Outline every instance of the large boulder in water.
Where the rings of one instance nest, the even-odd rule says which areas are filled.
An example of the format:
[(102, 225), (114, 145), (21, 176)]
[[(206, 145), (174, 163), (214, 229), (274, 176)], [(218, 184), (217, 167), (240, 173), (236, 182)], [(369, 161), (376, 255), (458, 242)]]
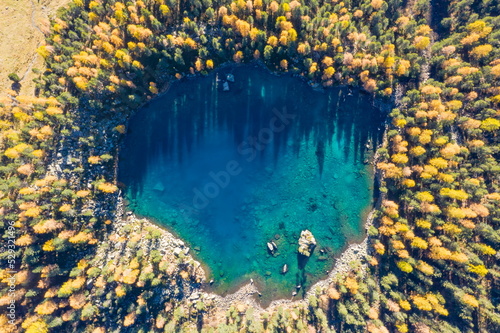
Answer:
[(300, 237), (298, 242), (299, 244), (298, 252), (303, 255), (309, 257), (312, 253), (313, 250), (316, 245), (316, 241), (312, 233), (308, 230), (303, 230), (301, 233)]

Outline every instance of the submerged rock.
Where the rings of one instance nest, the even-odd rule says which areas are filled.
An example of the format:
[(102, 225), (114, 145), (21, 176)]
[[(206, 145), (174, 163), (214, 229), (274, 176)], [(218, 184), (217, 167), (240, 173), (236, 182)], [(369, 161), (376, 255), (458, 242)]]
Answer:
[(162, 182), (157, 182), (155, 186), (154, 185), (153, 190), (161, 192), (164, 192), (165, 188), (165, 187)]
[(301, 233), (299, 240), (299, 245), (298, 252), (303, 255), (309, 257), (312, 253), (313, 250), (316, 245), (316, 241), (312, 233), (308, 230), (303, 230)]

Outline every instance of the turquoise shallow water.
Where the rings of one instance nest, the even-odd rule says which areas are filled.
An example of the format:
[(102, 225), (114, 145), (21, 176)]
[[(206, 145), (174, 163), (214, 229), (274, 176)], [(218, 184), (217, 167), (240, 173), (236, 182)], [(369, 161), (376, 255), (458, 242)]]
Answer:
[[(351, 241), (363, 238), (362, 223), (373, 202), (374, 182), (370, 167), (364, 163), (371, 158), (372, 148), (380, 139), (381, 113), (371, 105), (371, 98), (357, 91), (340, 88), (317, 92), (299, 79), (288, 76), (276, 77), (257, 67), (244, 66), (223, 69), (212, 75), (174, 84), (168, 92), (140, 110), (133, 117), (120, 155), (119, 180), (125, 184), (129, 208), (138, 214), (152, 218), (178, 235), (190, 245), (195, 257), (202, 261), (215, 281), (211, 287), (220, 294), (235, 290), (239, 284), (253, 278), (259, 285), (263, 301), (290, 295), (298, 284), (303, 290), (326, 275), (326, 271), (332, 268), (335, 256)], [(304, 228), (312, 231), (318, 244), (312, 256), (307, 260), (297, 255), (298, 237)], [(229, 82), (230, 91), (223, 91), (223, 82), (217, 78), (225, 78), (230, 70), (236, 82)], [(265, 245), (272, 240), (278, 246), (276, 253), (271, 254)], [(284, 263), (289, 267), (286, 274), (280, 274)]]

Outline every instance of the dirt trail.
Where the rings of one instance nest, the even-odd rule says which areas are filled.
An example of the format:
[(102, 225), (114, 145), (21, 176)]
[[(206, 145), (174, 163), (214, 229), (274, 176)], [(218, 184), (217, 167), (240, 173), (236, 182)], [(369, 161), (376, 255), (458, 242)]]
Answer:
[(36, 49), (44, 40), (43, 31), (48, 30), (49, 24), (49, 18), (54, 17), (57, 9), (71, 0), (2, 0), (0, 3), (0, 96), (6, 95), (6, 89), (10, 89), (12, 83), (7, 76), (11, 73), (16, 73), (22, 80), (21, 94), (32, 95), (34, 92), (34, 84), (32, 81), (36, 76), (32, 71), (33, 68), (43, 69), (43, 59), (37, 54)]

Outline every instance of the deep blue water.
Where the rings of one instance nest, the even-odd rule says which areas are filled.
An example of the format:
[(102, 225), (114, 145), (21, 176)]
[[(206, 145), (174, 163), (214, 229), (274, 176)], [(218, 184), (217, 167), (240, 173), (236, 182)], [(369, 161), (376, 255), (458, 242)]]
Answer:
[[(372, 204), (374, 189), (371, 167), (365, 163), (371, 158), (373, 145), (380, 141), (382, 116), (371, 104), (371, 98), (356, 90), (336, 88), (318, 92), (299, 79), (288, 76), (276, 77), (257, 67), (245, 66), (220, 70), (215, 74), (174, 84), (168, 92), (137, 112), (132, 118), (120, 156), (119, 180), (125, 184), (129, 208), (138, 214), (152, 218), (179, 236), (189, 244), (195, 256), (205, 264), (215, 282), (212, 288), (221, 293), (234, 290), (242, 282), (252, 278), (258, 283), (264, 300), (291, 294), (298, 283), (305, 288), (324, 276), (333, 265), (334, 258), (348, 242), (363, 238), (363, 221)], [(311, 230), (319, 244), (310, 259), (306, 260), (297, 255), (299, 233), (305, 229)], [(216, 78), (225, 78), (229, 70), (235, 76), (235, 83), (229, 82), (230, 92), (222, 91), (222, 82)], [(273, 255), (268, 252), (266, 243), (272, 240), (278, 245), (278, 251)], [(288, 274), (279, 274), (285, 263), (289, 268)]]

